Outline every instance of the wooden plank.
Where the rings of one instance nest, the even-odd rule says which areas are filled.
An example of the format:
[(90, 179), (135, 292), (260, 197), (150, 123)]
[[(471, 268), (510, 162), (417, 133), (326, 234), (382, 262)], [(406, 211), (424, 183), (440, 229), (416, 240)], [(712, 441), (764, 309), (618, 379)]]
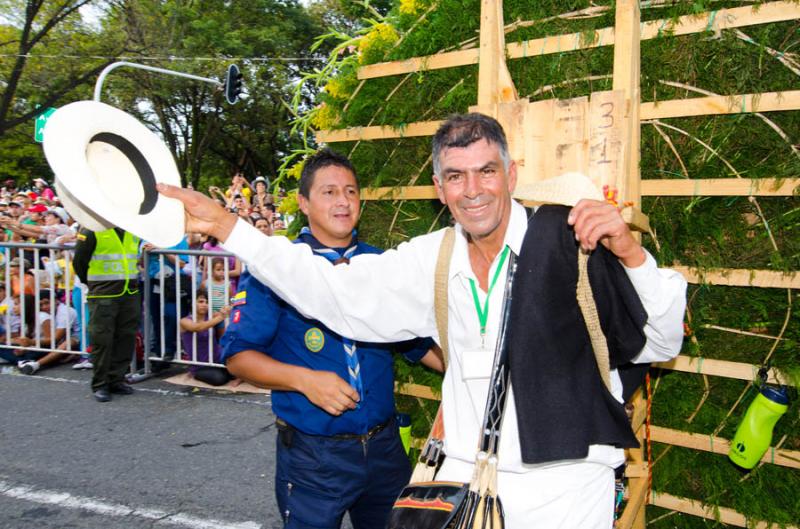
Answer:
[(634, 410), (631, 419), (631, 427), (634, 432), (639, 432), (646, 419), (646, 401), (644, 398), (644, 390), (642, 386), (636, 390), (636, 392), (630, 400), (634, 405)]
[[(630, 476), (628, 485), (630, 492), (627, 505), (620, 518), (618, 527), (636, 529), (641, 529), (644, 525), (645, 520), (644, 509), (649, 487), (649, 475), (645, 472), (639, 477)], [(647, 463), (644, 457), (643, 447), (645, 446), (644, 431), (644, 422), (646, 417), (647, 403), (644, 397), (644, 388), (639, 387), (629, 401), (633, 406), (632, 427), (639, 442), (639, 447), (626, 450), (627, 463), (634, 467), (642, 467), (647, 468)]]
[(467, 49), (448, 52), (396, 61), (377, 63), (360, 67), (357, 73), (358, 79), (367, 79), (422, 71), (426, 71), (478, 64), (479, 60), (479, 49)]
[(629, 227), (637, 232), (646, 233), (650, 231), (650, 225), (648, 216), (646, 215), (637, 208), (632, 206), (628, 206), (623, 208), (621, 212), (623, 219), (629, 226)]
[(647, 478), (649, 470), (647, 463), (637, 463), (639, 464), (628, 463), (625, 467), (625, 476), (629, 478)]
[(642, 180), (642, 196), (793, 196), (800, 193), (800, 178), (787, 178), (783, 179), (771, 178), (748, 179), (738, 178), (722, 178), (718, 179), (664, 179)]
[[(743, 113), (800, 110), (800, 91), (786, 91), (757, 94), (742, 94), (726, 96), (715, 96), (668, 100), (657, 102), (640, 103), (640, 121), (658, 119), (710, 115), (723, 115)], [(432, 136), (443, 121), (412, 122), (404, 127), (376, 126), (317, 131), (316, 136), (317, 142), (328, 142), (385, 139), (416, 136)]]
[(518, 169), (518, 186), (557, 175), (554, 170), (547, 156), (552, 135), (551, 131), (554, 120), (555, 100), (551, 99), (531, 103), (526, 107), (524, 119), (524, 165)]
[[(648, 40), (660, 37), (678, 36), (711, 31), (716, 31), (784, 21), (800, 18), (800, 6), (790, 2), (770, 2), (754, 8), (750, 6), (719, 10), (692, 15), (686, 15), (673, 19), (662, 19), (645, 22), (641, 30), (641, 40)], [(507, 46), (507, 54), (510, 59), (516, 59), (607, 46), (616, 44), (616, 40), (614, 28), (608, 27), (596, 30), (591, 35), (584, 32), (565, 34), (529, 40), (518, 43), (512, 43)]]
[[(756, 379), (760, 366), (748, 363), (722, 360), (699, 357), (692, 357), (685, 355), (680, 355), (669, 361), (653, 363), (653, 367), (661, 368), (690, 373), (702, 374), (749, 381)], [(773, 368), (768, 371), (768, 382), (775, 384), (792, 384), (791, 379)]]
[[(643, 23), (641, 31), (641, 40), (649, 40), (660, 36), (664, 37), (685, 35), (713, 30), (730, 29), (791, 20), (800, 18), (800, 5), (790, 2), (768, 2), (755, 7), (747, 6), (678, 17), (677, 19), (660, 19)], [(516, 59), (614, 45), (616, 39), (613, 27), (598, 29), (591, 36), (584, 32), (551, 36), (515, 43), (511, 43), (506, 46), (506, 54), (509, 59)], [(477, 64), (479, 59), (479, 49), (467, 49), (402, 60), (365, 65), (358, 70), (358, 79), (365, 79)]]
[(589, 141), (588, 145), (589, 155), (587, 174), (601, 191), (606, 185), (610, 189), (617, 189), (616, 181), (622, 170), (623, 136), (622, 126), (624, 122), (625, 96), (624, 92), (619, 90), (592, 93), (589, 103), (588, 130)]
[(648, 480), (645, 478), (632, 478), (629, 480), (628, 495), (628, 502), (623, 512), (615, 526), (616, 529), (631, 529), (641, 510), (643, 510), (647, 493), (647, 484)]
[(589, 103), (588, 97), (584, 96), (567, 100), (555, 99), (554, 118), (548, 128), (549, 145), (548, 152), (543, 154), (552, 162), (547, 164), (547, 174), (552, 177), (571, 172), (577, 172), (585, 174), (588, 169), (589, 161), (588, 138), (587, 140)]
[[(676, 179), (658, 179), (642, 181), (642, 196), (793, 196), (800, 193), (800, 178), (774, 179), (749, 179), (727, 178), (725, 179), (698, 179), (694, 180)], [(434, 186), (399, 186), (391, 187), (365, 188), (361, 190), (361, 199), (366, 200), (390, 200), (437, 199)]]
[[(510, 102), (517, 99), (517, 93), (505, 62), (505, 38), (503, 28), (502, 0), (481, 0), (481, 15), (479, 61), (478, 96), (478, 104), (486, 114), (497, 117), (496, 105), (503, 102)], [(493, 106), (494, 112), (490, 110)]]
[(528, 98), (516, 100), (512, 102), (502, 102), (497, 105), (497, 119), (506, 133), (509, 155), (518, 164), (524, 164), (526, 136), (525, 131), (525, 120), (529, 103)]
[(402, 384), (395, 382), (395, 393), (403, 395), (422, 398), (432, 400), (441, 400), (441, 396), (440, 392), (434, 391), (434, 388), (427, 386), (412, 383)]
[(684, 266), (674, 266), (668, 267), (682, 274), (689, 283), (714, 285), (771, 288), (783, 288), (800, 289), (800, 274), (794, 272), (787, 274), (780, 272), (768, 270), (729, 269), (711, 269), (701, 270)]
[(756, 94), (743, 94), (724, 96), (712, 96), (680, 99), (643, 103), (641, 110), (641, 120), (710, 115), (722, 115), (746, 113), (794, 110), (800, 109), (800, 89), (781, 92), (771, 92)]
[(408, 186), (388, 187), (366, 188), (361, 189), (361, 200), (408, 200), (431, 199), (438, 199), (434, 185), (429, 186)]
[[(727, 455), (730, 449), (731, 440), (711, 435), (696, 433), (691, 433), (659, 426), (651, 425), (650, 429), (652, 441), (716, 454)], [(777, 449), (771, 447), (761, 459), (762, 462), (792, 468), (800, 468), (800, 451), (795, 450)]]
[(335, 130), (321, 130), (316, 133), (316, 140), (321, 143), (328, 143), (350, 141), (384, 139), (425, 136), (432, 136), (444, 121), (427, 121), (410, 123), (403, 127), (381, 126), (357, 127)]
[(627, 107), (623, 129), (622, 148), (622, 171), (617, 179), (616, 187), (619, 204), (628, 202), (638, 206), (640, 202), (640, 174), (639, 170), (640, 152), (640, 27), (640, 12), (637, 0), (619, 0), (616, 5), (614, 58), (613, 73), (613, 89), (623, 91)]
[(797, 525), (781, 526), (770, 522), (750, 520), (742, 514), (732, 509), (706, 504), (700, 501), (653, 491), (651, 495), (650, 504), (656, 506), (711, 520), (717, 520), (722, 523), (739, 527), (748, 527), (754, 529), (777, 529), (785, 527), (785, 529), (798, 529)]

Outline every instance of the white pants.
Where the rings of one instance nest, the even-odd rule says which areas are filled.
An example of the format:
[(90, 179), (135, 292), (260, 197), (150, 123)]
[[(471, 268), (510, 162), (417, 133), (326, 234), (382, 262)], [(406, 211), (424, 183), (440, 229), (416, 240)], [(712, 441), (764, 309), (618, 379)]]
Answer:
[[(504, 508), (506, 529), (609, 529), (613, 526), (614, 504), (614, 472), (610, 467), (597, 463), (578, 462), (532, 469), (524, 473), (498, 472), (498, 492)], [(436, 480), (468, 482), (471, 478), (473, 465), (454, 458), (446, 458), (437, 476)]]

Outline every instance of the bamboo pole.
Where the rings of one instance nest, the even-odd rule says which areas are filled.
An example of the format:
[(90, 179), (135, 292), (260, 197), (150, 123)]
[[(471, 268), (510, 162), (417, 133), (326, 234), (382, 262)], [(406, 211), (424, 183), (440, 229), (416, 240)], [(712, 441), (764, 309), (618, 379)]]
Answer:
[(695, 500), (675, 496), (665, 493), (657, 493), (653, 491), (651, 495), (650, 504), (667, 509), (704, 518), (739, 527), (748, 527), (754, 529), (777, 529), (781, 528), (790, 529), (799, 529), (796, 525), (781, 526), (777, 524), (763, 521), (748, 520), (746, 516), (730, 508), (714, 506)]
[[(712, 435), (688, 432), (652, 425), (650, 429), (652, 441), (716, 454), (727, 455), (730, 449), (731, 440)], [(800, 451), (770, 447), (761, 459), (764, 463), (793, 468), (800, 469)]]

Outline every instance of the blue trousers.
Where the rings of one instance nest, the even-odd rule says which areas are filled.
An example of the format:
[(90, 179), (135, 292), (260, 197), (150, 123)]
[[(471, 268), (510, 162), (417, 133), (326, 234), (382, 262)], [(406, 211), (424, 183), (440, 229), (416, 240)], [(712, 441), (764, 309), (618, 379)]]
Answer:
[(393, 503), (410, 478), (410, 464), (400, 440), (396, 423), (393, 419), (388, 426), (364, 443), (358, 439), (345, 440), (304, 434), (294, 429), (290, 435), (279, 434), (277, 439), (276, 486), (277, 501), (286, 529), (339, 529), (345, 512), (349, 513), (354, 529), (381, 529), (385, 527)]

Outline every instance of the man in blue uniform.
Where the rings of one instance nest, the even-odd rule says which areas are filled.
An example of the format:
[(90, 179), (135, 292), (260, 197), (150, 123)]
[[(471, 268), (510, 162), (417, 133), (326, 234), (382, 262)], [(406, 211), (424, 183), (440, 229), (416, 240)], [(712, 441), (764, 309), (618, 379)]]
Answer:
[[(347, 510), (355, 529), (372, 529), (384, 527), (393, 502), (410, 477), (410, 466), (402, 446), (394, 419), (392, 358), (390, 345), (354, 342), (333, 333), (319, 322), (304, 317), (260, 282), (245, 274), (234, 300), (230, 325), (223, 338), (223, 357), (231, 374), (260, 386), (273, 389), (272, 402), (279, 432), (277, 443), (276, 496), (287, 529), (307, 528), (338, 529)], [(354, 168), (345, 157), (324, 149), (306, 161), (301, 178), (297, 202), (310, 223), (296, 240), (321, 257), (321, 267), (345, 263), (360, 254), (375, 254), (381, 251), (357, 240), (354, 229), (360, 212), (359, 191)], [(429, 349), (433, 341), (415, 341), (396, 345), (412, 360), (441, 368), (439, 357)]]

